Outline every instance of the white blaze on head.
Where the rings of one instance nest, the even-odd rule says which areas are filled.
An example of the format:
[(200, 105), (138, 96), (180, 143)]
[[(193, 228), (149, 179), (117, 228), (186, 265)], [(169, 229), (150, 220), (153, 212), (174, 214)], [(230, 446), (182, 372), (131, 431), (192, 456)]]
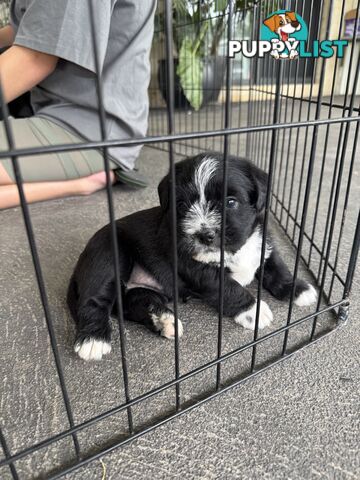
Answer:
[(205, 189), (209, 182), (215, 174), (218, 166), (218, 161), (210, 157), (206, 157), (195, 170), (194, 177), (195, 186), (200, 199), (193, 203), (185, 216), (183, 223), (184, 230), (186, 233), (191, 235), (196, 233), (203, 228), (214, 228), (219, 226), (221, 221), (221, 216), (219, 212), (210, 210), (210, 206), (205, 197)]
[(207, 185), (215, 173), (218, 165), (218, 162), (214, 159), (206, 157), (196, 169), (194, 177), (196, 187), (200, 197), (200, 204), (206, 203), (205, 193), (205, 189)]

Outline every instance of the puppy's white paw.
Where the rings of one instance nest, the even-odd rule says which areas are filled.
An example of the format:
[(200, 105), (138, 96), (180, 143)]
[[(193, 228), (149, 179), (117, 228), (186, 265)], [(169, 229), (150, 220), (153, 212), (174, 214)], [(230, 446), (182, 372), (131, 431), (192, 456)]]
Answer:
[[(235, 322), (247, 329), (254, 330), (255, 326), (256, 312), (257, 302), (255, 302), (253, 306), (247, 311), (241, 313), (235, 317)], [(270, 325), (273, 319), (273, 315), (267, 303), (261, 300), (260, 305), (259, 319), (258, 328), (262, 329)]]
[(318, 297), (317, 292), (313, 286), (309, 284), (308, 283), (308, 288), (295, 298), (295, 304), (302, 307), (310, 305), (316, 302)]
[[(175, 339), (175, 319), (174, 315), (170, 312), (164, 312), (160, 315), (152, 314), (151, 316), (155, 326), (160, 332), (161, 336), (170, 339)], [(178, 319), (178, 333), (180, 338), (183, 334), (183, 327), (182, 322)]]
[(98, 339), (90, 337), (90, 338), (86, 339), (83, 341), (79, 341), (75, 343), (74, 347), (74, 351), (78, 354), (80, 358), (86, 361), (97, 360), (101, 360), (103, 356), (111, 352), (111, 344), (103, 340)]

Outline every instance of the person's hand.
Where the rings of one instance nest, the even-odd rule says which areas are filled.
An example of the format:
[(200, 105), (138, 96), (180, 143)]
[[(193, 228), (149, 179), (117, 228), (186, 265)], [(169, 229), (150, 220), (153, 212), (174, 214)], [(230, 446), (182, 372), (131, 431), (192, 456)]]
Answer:
[(15, 35), (13, 29), (11, 25), (8, 25), (0, 29), (0, 49), (3, 48), (11, 46), (14, 40)]

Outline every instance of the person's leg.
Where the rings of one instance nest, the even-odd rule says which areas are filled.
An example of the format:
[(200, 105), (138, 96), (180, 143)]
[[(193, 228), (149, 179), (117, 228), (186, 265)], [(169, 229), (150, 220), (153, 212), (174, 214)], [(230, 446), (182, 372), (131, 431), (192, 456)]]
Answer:
[[(24, 190), (27, 201), (31, 203), (70, 196), (88, 195), (106, 187), (106, 176), (103, 170), (103, 159), (101, 153), (97, 151), (89, 151), (85, 152), (77, 151), (65, 153), (39, 155), (32, 157), (19, 157), (19, 163), (24, 183)], [(34, 117), (27, 119), (11, 119), (13, 131), (17, 148), (31, 147), (71, 143), (79, 143), (80, 139), (59, 126), (41, 118)], [(0, 160), (0, 209), (14, 207), (19, 205), (19, 196), (12, 167), (11, 160)], [(5, 149), (7, 143), (4, 131), (0, 122), (0, 149)], [(111, 170), (111, 180), (113, 184), (115, 177)]]
[[(27, 202), (30, 203), (71, 196), (89, 195), (105, 187), (106, 183), (106, 176), (105, 172), (99, 172), (86, 177), (70, 180), (44, 182), (24, 183), (24, 191)], [(17, 206), (20, 204), (18, 189), (7, 173), (2, 165), (0, 165), (0, 210)], [(111, 171), (111, 179), (114, 183), (114, 175)]]

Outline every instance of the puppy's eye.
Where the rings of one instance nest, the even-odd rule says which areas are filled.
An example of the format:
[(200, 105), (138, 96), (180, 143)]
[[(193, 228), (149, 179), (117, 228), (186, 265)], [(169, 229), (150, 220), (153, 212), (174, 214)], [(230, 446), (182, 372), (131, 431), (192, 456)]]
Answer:
[(233, 197), (227, 197), (226, 202), (226, 208), (233, 209), (237, 208), (239, 203), (237, 199)]

